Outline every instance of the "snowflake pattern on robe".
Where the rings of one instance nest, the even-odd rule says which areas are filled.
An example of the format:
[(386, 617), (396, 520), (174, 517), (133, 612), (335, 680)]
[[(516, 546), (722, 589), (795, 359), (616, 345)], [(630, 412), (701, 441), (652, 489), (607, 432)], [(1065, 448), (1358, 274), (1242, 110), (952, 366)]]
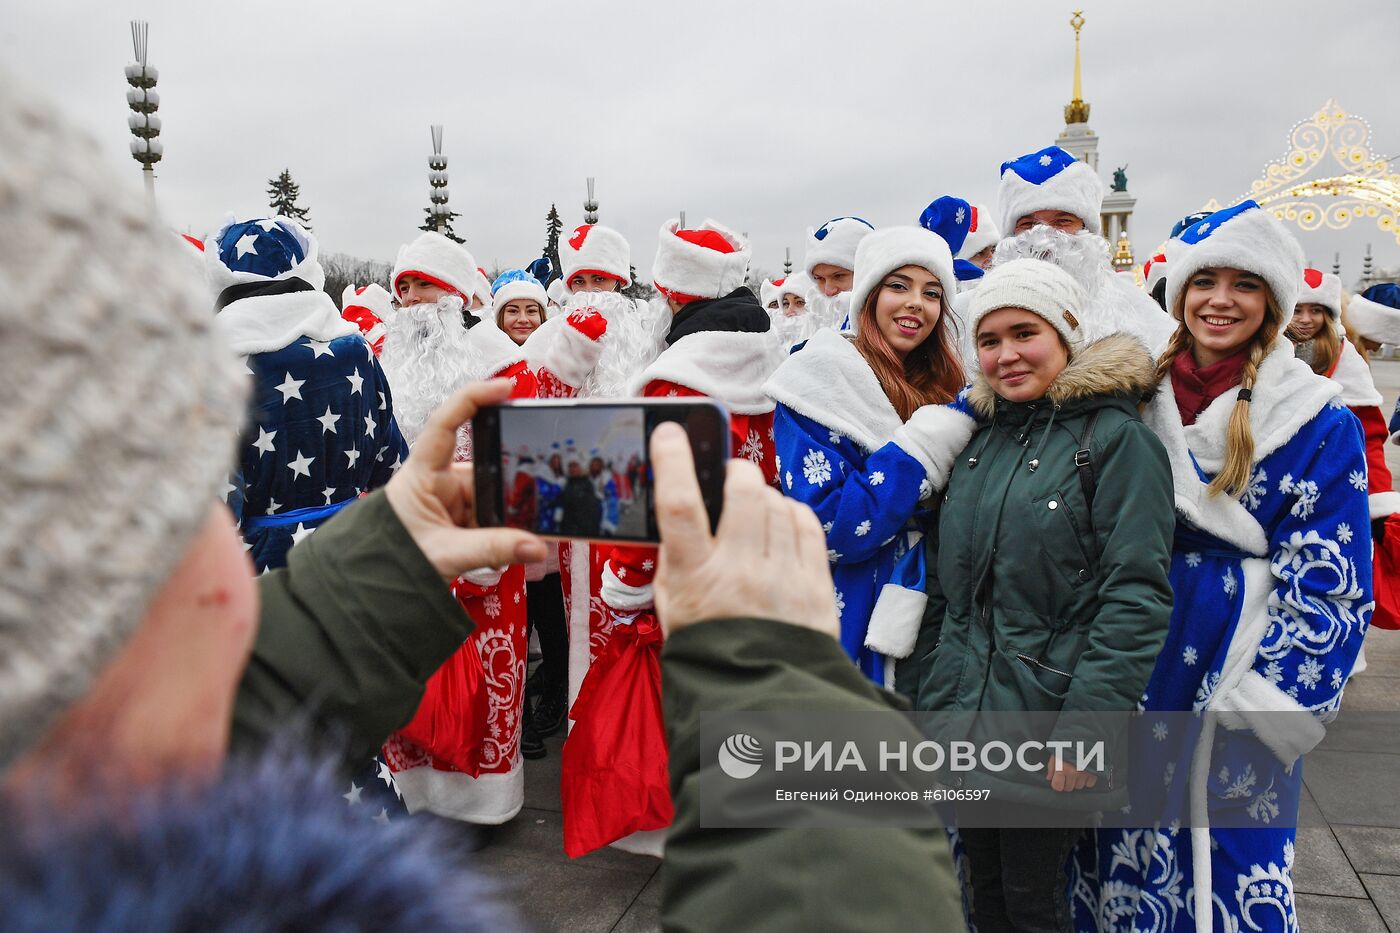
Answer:
[[(1179, 519), (1170, 576), (1175, 599), (1171, 627), (1142, 701), (1146, 710), (1198, 710), (1217, 703), (1232, 633), (1253, 621), (1250, 631), (1262, 630), (1248, 676), (1254, 698), (1274, 690), (1277, 710), (1296, 704), (1320, 716), (1336, 710), (1372, 612), (1369, 516), (1365, 484), (1357, 486), (1355, 474), (1365, 475), (1363, 439), (1358, 421), (1348, 412), (1328, 405), (1257, 465), (1242, 503), (1260, 525), (1268, 542), (1269, 591), (1261, 600), (1250, 591), (1261, 575), (1245, 573), (1245, 553)], [(1296, 816), (1304, 763), (1252, 755), (1253, 765), (1217, 738), (1206, 780), (1206, 799), (1213, 815), (1231, 811), (1234, 828), (1217, 825), (1210, 830), (1212, 929), (1298, 933), (1292, 881)], [(1071, 860), (1071, 896), (1076, 930), (1108, 933), (1195, 930), (1193, 883), (1197, 876), (1189, 830), (1170, 824), (1156, 828), (1102, 830), (1084, 835)], [(1128, 776), (1131, 787), (1154, 785), (1163, 793), (1186, 794), (1186, 773), (1178, 764), (1162, 791), (1162, 773), (1143, 766)], [(1242, 612), (1253, 605), (1264, 615), (1242, 620)]]
[(826, 534), (833, 579), (840, 596), (841, 642), (844, 650), (873, 681), (884, 684), (885, 658), (863, 646), (870, 618), (881, 589), (893, 576), (894, 566), (909, 531), (917, 527), (924, 514), (918, 510), (920, 486), (927, 475), (919, 462), (892, 442), (870, 452), (832, 428), (779, 404), (773, 417), (777, 454), (787, 463), (801, 463), (804, 481), (795, 482), (791, 472), (784, 476), (783, 493), (808, 505), (816, 512)]
[(257, 572), (285, 566), (288, 550), (361, 494), (384, 485), (407, 456), (407, 448), (393, 415), (389, 386), (377, 359), (359, 333), (322, 342), (301, 336), (283, 348), (247, 357), (247, 367), (254, 374), (255, 394), (227, 499), (236, 516)]

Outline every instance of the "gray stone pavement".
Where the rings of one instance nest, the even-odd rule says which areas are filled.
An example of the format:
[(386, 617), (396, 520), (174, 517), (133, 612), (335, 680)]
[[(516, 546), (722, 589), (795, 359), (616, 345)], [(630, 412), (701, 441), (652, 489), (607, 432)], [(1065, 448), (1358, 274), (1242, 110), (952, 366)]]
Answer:
[[(1400, 725), (1400, 632), (1372, 630), (1365, 641), (1368, 668), (1349, 683), (1344, 697), (1343, 712), (1322, 744), (1304, 760), (1304, 793), (1294, 876), (1297, 907), (1303, 933), (1400, 933), (1400, 729), (1390, 729), (1378, 741), (1375, 728), (1362, 730), (1347, 714), (1395, 713)], [(499, 879), (506, 892), (538, 929), (574, 933), (641, 933), (659, 929), (659, 861), (608, 849), (572, 861), (564, 855), (558, 785), (561, 738), (549, 739), (549, 757), (526, 763), (525, 807), (516, 819), (496, 832), (491, 844), (480, 853), (478, 867)], [(1372, 370), (1389, 414), (1400, 391), (1400, 361), (1376, 361)], [(1387, 455), (1392, 471), (1400, 475), (1400, 447), (1389, 445)]]

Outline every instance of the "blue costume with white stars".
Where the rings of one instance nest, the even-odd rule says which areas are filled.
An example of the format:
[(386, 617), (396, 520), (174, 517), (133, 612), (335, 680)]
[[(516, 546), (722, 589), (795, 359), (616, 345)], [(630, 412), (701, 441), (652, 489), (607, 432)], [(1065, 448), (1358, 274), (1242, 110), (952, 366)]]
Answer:
[(257, 571), (285, 566), (289, 548), (363, 493), (385, 484), (408, 453), (394, 418), (389, 387), (378, 362), (356, 327), (343, 319), (328, 296), (319, 289), (324, 280), (313, 236), (289, 219), (277, 218), (230, 223), (206, 245), (206, 260), (222, 327), (234, 350), (244, 355), (255, 384), (250, 415), (228, 495)]

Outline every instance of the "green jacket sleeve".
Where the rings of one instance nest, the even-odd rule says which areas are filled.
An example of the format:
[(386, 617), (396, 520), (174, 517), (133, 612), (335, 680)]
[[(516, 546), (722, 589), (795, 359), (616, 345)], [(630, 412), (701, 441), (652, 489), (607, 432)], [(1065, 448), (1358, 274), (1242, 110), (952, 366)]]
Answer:
[(398, 519), (381, 491), (348, 507), (290, 551), (287, 568), (259, 576), (261, 604), (260, 627), (235, 700), (232, 743), (235, 750), (257, 750), (275, 732), (302, 717), (343, 745), (348, 756), (368, 759), (391, 732), (406, 723), (418, 708), (427, 680), (468, 637), (474, 625)]
[[(662, 923), (670, 931), (730, 930), (805, 931), (819, 929), (950, 930), (963, 928), (960, 896), (944, 829), (709, 829), (702, 827), (694, 789), (701, 771), (719, 767), (716, 759), (701, 761), (699, 713), (731, 711), (895, 711), (908, 707), (900, 697), (874, 687), (854, 666), (831, 637), (785, 623), (748, 619), (726, 619), (697, 624), (671, 635), (662, 651), (663, 697), (670, 752), (670, 783), (676, 809), (662, 868)], [(910, 741), (923, 739), (909, 723)]]

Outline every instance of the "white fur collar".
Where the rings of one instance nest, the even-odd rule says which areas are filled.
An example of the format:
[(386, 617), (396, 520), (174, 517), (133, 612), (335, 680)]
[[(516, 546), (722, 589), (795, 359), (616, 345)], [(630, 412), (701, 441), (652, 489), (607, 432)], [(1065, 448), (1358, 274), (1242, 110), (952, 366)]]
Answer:
[(1350, 341), (1343, 339), (1341, 343), (1341, 353), (1330, 378), (1339, 385), (1341, 392), (1341, 400), (1345, 405), (1354, 407), (1365, 406), (1380, 406), (1383, 400), (1377, 390), (1369, 367)]
[(852, 439), (866, 451), (874, 451), (885, 444), (902, 423), (869, 365), (855, 348), (851, 339), (827, 328), (816, 332), (801, 350), (787, 358), (762, 389), (772, 399), (799, 414)]
[[(1142, 414), (1144, 422), (1155, 431), (1166, 449), (1172, 470), (1177, 510), (1195, 526), (1257, 557), (1268, 556), (1268, 541), (1262, 526), (1238, 500), (1224, 493), (1212, 495), (1196, 471), (1195, 463), (1212, 475), (1223, 466), (1226, 431), (1236, 392), (1228, 391), (1215, 400), (1192, 426), (1182, 426), (1169, 374)], [(1336, 384), (1313, 373), (1307, 365), (1293, 357), (1291, 345), (1284, 339), (1273, 348), (1261, 364), (1250, 405), (1250, 421), (1255, 440), (1255, 464), (1287, 442), (1337, 394)]]
[(737, 414), (751, 415), (771, 412), (775, 406), (760, 388), (781, 362), (781, 351), (771, 333), (705, 331), (687, 335), (664, 350), (634, 381), (632, 394), (639, 395), (649, 383), (660, 380), (672, 382), (720, 401)]
[(484, 321), (466, 331), (467, 339), (465, 343), (468, 354), (462, 364), (468, 380), (482, 380), (494, 377), (504, 370), (526, 359), (525, 351), (491, 321)]
[(342, 318), (329, 296), (318, 290), (252, 297), (230, 303), (217, 314), (217, 321), (231, 349), (242, 355), (276, 351), (304, 337), (324, 342), (360, 332), (356, 326)]

